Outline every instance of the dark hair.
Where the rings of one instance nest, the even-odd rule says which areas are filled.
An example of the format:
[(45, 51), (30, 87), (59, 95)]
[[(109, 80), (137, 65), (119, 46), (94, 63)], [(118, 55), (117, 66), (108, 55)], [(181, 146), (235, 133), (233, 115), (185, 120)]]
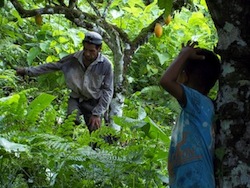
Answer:
[(205, 93), (206, 95), (215, 84), (220, 75), (221, 71), (221, 68), (220, 61), (217, 55), (211, 51), (210, 51), (206, 49), (202, 49), (196, 54), (205, 56), (205, 60), (189, 60), (186, 64), (184, 68), (184, 70), (189, 78), (190, 74), (195, 80), (197, 86), (199, 87), (203, 87), (205, 89)]

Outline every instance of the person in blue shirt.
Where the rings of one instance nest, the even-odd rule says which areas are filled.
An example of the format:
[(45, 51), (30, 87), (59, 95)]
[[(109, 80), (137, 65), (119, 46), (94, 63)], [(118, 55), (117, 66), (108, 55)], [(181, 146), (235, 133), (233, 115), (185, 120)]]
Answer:
[(215, 188), (214, 169), (213, 161), (214, 149), (214, 134), (213, 130), (214, 108), (212, 100), (207, 95), (218, 79), (221, 71), (220, 61), (215, 53), (208, 50), (195, 47), (198, 43), (189, 41), (182, 49), (180, 53), (164, 73), (160, 81), (160, 85), (168, 92), (177, 99), (181, 107), (181, 111), (176, 124), (173, 128), (171, 138), (171, 142), (169, 150), (168, 164), (169, 180), (169, 184), (171, 188)]

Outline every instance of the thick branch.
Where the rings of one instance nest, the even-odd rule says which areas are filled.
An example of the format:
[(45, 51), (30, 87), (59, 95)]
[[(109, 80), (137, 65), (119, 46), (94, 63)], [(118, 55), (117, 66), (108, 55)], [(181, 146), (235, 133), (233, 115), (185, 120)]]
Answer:
[[(69, 7), (58, 5), (54, 6), (48, 5), (43, 8), (35, 9), (28, 10), (23, 8), (21, 4), (16, 0), (11, 0), (11, 1), (15, 8), (19, 13), (21, 17), (26, 18), (26, 17), (30, 17), (34, 16), (38, 14), (60, 14), (71, 15), (77, 18), (83, 14), (85, 13), (78, 11), (80, 10), (74, 10), (67, 8)], [(88, 14), (85, 14), (85, 18), (87, 15)], [(89, 15), (88, 16), (89, 18)]]
[(38, 14), (64, 14), (67, 19), (68, 19), (77, 25), (88, 29), (93, 29), (94, 27), (95, 21), (99, 18), (94, 15), (88, 14), (81, 11), (77, 9), (72, 9), (65, 6), (57, 5), (59, 6), (47, 6), (43, 8), (28, 10), (24, 9), (20, 3), (16, 0), (11, 0), (12, 3), (16, 9), (19, 13), (21, 17), (25, 18), (28, 17), (32, 17)]

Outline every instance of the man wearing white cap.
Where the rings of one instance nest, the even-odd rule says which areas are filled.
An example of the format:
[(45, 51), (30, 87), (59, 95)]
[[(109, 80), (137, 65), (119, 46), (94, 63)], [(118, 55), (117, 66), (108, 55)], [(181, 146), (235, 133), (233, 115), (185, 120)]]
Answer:
[(48, 63), (33, 67), (17, 68), (16, 73), (18, 75), (22, 75), (37, 76), (55, 71), (61, 70), (64, 74), (67, 86), (71, 91), (68, 102), (68, 106), (67, 115), (71, 114), (75, 110), (77, 110), (77, 116), (75, 122), (77, 125), (81, 123), (80, 120), (80, 115), (83, 115), (86, 124), (90, 132), (100, 128), (103, 114), (106, 112), (111, 101), (113, 94), (113, 72), (111, 63), (108, 58), (104, 56), (101, 52), (102, 44), (102, 39), (101, 35), (96, 32), (91, 31), (86, 33), (83, 42), (83, 50), (77, 52), (69, 55), (65, 57), (59, 61), (55, 63)]

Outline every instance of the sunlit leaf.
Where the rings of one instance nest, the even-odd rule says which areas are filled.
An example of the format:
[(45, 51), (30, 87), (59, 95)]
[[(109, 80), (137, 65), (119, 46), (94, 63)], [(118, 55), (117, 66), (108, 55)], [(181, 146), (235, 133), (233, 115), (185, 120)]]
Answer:
[(64, 43), (68, 42), (68, 39), (64, 37), (59, 37), (59, 40), (58, 38), (59, 43)]
[(113, 18), (116, 19), (123, 16), (124, 15), (124, 11), (120, 10), (120, 11), (115, 10), (111, 10), (111, 12), (110, 12)]
[(14, 94), (14, 95), (6, 97), (0, 98), (0, 103), (3, 103), (0, 105), (7, 105), (5, 104), (9, 105), (13, 103), (18, 103), (19, 98), (20, 98), (19, 94)]
[(4, 148), (6, 151), (11, 152), (21, 152), (28, 151), (28, 147), (27, 145), (19, 144), (12, 142), (11, 142), (4, 138), (0, 137), (0, 146)]
[(19, 14), (14, 8), (11, 12), (14, 17), (17, 18), (21, 25), (23, 22), (23, 20)]
[(145, 110), (141, 107), (139, 107), (138, 114), (138, 119), (140, 120), (144, 119), (147, 115)]

